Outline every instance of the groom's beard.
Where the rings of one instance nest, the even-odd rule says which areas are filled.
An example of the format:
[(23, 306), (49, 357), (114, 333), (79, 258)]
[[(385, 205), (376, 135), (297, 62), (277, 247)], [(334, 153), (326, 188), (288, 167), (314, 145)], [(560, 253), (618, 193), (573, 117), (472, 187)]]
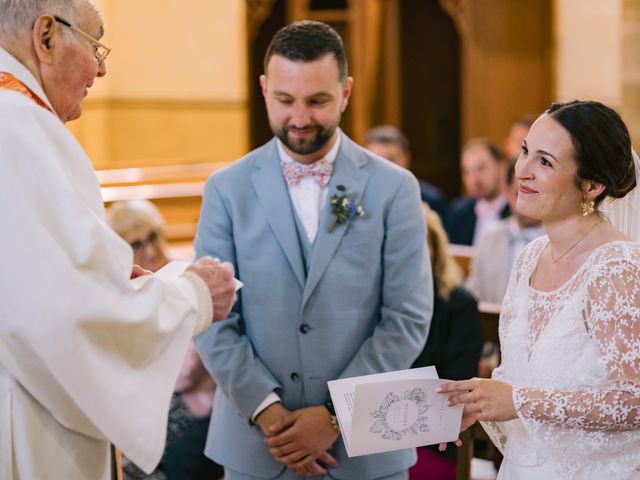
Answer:
[[(279, 129), (274, 129), (275, 134), (289, 150), (297, 154), (302, 155), (310, 154), (322, 149), (333, 136), (339, 124), (339, 120), (335, 123), (325, 128), (321, 125), (317, 124), (307, 126), (300, 128), (290, 125), (286, 125)], [(296, 132), (309, 133), (303, 136), (294, 136), (290, 132)]]

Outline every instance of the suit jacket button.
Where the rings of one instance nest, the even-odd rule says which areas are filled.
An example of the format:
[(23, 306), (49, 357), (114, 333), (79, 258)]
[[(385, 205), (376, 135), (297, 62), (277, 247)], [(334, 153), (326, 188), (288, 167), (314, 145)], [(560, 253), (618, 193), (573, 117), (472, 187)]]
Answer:
[(293, 372), (290, 376), (291, 380), (296, 383), (300, 381), (300, 376), (297, 372)]
[(302, 324), (299, 328), (299, 331), (303, 334), (307, 334), (311, 329), (310, 325), (306, 324)]

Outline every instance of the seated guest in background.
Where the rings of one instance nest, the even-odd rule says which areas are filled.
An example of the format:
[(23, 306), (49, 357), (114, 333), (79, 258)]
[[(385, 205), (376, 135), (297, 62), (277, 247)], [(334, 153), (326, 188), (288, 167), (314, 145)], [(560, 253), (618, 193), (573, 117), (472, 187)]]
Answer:
[[(411, 165), (411, 154), (409, 140), (398, 128), (390, 125), (383, 125), (372, 128), (365, 134), (365, 148), (378, 155), (406, 169), (410, 169)], [(444, 220), (446, 213), (446, 202), (444, 196), (440, 190), (430, 183), (422, 179), (418, 179), (422, 201), (425, 202)]]
[(169, 263), (165, 233), (165, 222), (155, 205), (147, 200), (133, 200), (113, 203), (107, 211), (107, 219), (109, 224), (132, 248), (134, 255), (134, 263), (147, 270), (155, 272)]
[(2, 236), (0, 328), (0, 479), (79, 479), (106, 480), (116, 477), (114, 444), (147, 471), (153, 471), (163, 452), (170, 397), (190, 338), (227, 316), (236, 298), (232, 265), (202, 258), (178, 278), (158, 278), (133, 265), (131, 248), (107, 225), (99, 186), (90, 159), (64, 124), (81, 116), (82, 101), (95, 79), (106, 75), (109, 49), (100, 42), (105, 27), (94, 0), (4, 0), (0, 2), (0, 224), (4, 226)]
[[(151, 479), (186, 480), (209, 479), (213, 480), (223, 476), (223, 468), (203, 455), (216, 386), (214, 381), (204, 367), (192, 341), (189, 346), (176, 385), (170, 408), (166, 447), (160, 463), (154, 472), (148, 476), (125, 457), (124, 462), (124, 480)], [(148, 200), (134, 200), (113, 203), (107, 212), (107, 219), (110, 226), (126, 241), (131, 245), (134, 253), (134, 263), (145, 269), (155, 272), (169, 262), (165, 233), (165, 222), (155, 205)]]
[(515, 162), (521, 151), (522, 142), (526, 137), (531, 126), (536, 118), (534, 115), (525, 115), (515, 120), (510, 126), (508, 134), (503, 143), (503, 149), (507, 162)]
[(506, 193), (510, 209), (514, 214), (489, 226), (477, 246), (475, 255), (471, 263), (470, 274), (465, 285), (479, 301), (498, 303), (502, 302), (512, 267), (518, 255), (527, 244), (544, 233), (542, 226), (540, 221), (526, 216), (520, 213), (515, 209), (518, 193), (518, 186), (514, 179), (514, 163), (507, 169), (507, 189)]
[[(462, 271), (447, 250), (448, 240), (439, 217), (423, 204), (425, 220), (428, 230), (427, 240), (430, 254), (434, 283), (434, 309), (429, 335), (424, 348), (411, 367), (435, 366), (440, 378), (458, 380), (475, 376), (482, 351), (483, 339), (483, 328), (476, 300), (462, 285)], [(440, 480), (455, 479), (455, 466), (456, 450), (452, 447), (440, 453), (436, 446), (418, 447), (418, 462), (410, 471), (410, 479), (421, 480)]]
[(463, 146), (461, 157), (461, 170), (463, 182), (467, 196), (456, 199), (451, 203), (448, 211), (446, 224), (450, 242), (454, 244), (471, 245), (476, 245), (484, 232), (490, 224), (508, 216), (510, 212), (507, 201), (503, 193), (504, 183), (504, 175), (503, 154), (497, 146), (485, 139), (475, 139), (468, 142)]

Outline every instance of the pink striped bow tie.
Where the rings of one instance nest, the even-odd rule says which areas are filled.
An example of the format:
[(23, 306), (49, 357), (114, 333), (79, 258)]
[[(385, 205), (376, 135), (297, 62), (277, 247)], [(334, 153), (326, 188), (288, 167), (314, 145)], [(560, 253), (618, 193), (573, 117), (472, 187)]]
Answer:
[(333, 164), (324, 159), (321, 160), (309, 165), (299, 163), (294, 161), (292, 162), (281, 162), (282, 169), (288, 186), (292, 186), (297, 184), (304, 178), (308, 176), (313, 176), (321, 187), (325, 188), (328, 184), (331, 176)]

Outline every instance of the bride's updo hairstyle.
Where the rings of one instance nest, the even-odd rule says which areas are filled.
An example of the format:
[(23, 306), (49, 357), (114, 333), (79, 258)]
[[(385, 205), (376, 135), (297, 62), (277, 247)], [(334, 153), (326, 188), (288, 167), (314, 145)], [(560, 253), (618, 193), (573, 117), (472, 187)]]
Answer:
[(593, 180), (606, 186), (603, 193), (594, 200), (597, 206), (605, 197), (622, 198), (636, 186), (635, 169), (631, 149), (630, 135), (626, 126), (617, 112), (599, 102), (575, 100), (567, 103), (555, 103), (545, 112), (562, 125), (570, 133), (577, 163), (576, 184), (580, 187), (580, 180)]

